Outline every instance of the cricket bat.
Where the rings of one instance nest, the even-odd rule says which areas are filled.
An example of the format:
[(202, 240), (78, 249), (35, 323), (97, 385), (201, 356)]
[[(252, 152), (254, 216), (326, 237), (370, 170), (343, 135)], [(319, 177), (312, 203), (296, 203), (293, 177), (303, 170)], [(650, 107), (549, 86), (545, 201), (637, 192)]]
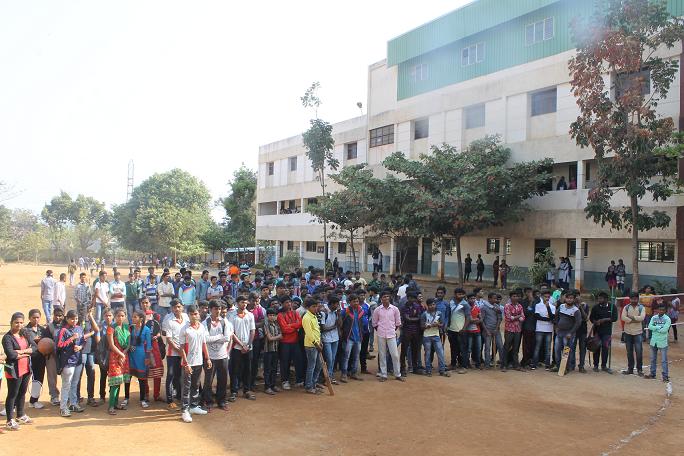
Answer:
[(335, 394), (332, 384), (329, 377), (328, 368), (322, 353), (321, 347), (317, 346), (318, 351), (322, 366), (322, 370), (325, 381), (326, 386), (328, 390), (330, 396), (334, 396)]
[(566, 346), (563, 350), (559, 368), (558, 373), (559, 376), (564, 376), (566, 372), (567, 365), (570, 352), (570, 347)]

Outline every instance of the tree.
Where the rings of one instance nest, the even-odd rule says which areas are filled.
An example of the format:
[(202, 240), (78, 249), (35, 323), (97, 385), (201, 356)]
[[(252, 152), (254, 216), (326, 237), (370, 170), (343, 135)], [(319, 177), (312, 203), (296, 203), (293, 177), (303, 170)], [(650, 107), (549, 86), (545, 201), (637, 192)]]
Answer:
[[(671, 220), (667, 213), (657, 210), (646, 212), (639, 202), (648, 196), (655, 201), (664, 201), (678, 191), (677, 162), (681, 157), (682, 147), (680, 138), (674, 136), (675, 126), (672, 118), (664, 118), (655, 111), (659, 102), (665, 99), (678, 70), (678, 59), (665, 59), (656, 51), (679, 44), (684, 36), (683, 20), (671, 16), (667, 11), (666, 3), (646, 0), (609, 0), (603, 8), (599, 8), (588, 24), (574, 23), (573, 31), (578, 53), (569, 62), (572, 89), (581, 113), (572, 125), (570, 133), (580, 147), (590, 147), (594, 149), (598, 166), (597, 174), (598, 186), (590, 192), (585, 212), (588, 218), (617, 230), (625, 229), (631, 233), (633, 278), (632, 290), (638, 289), (639, 279), (638, 248), (639, 232), (668, 226)], [(630, 202), (628, 207), (612, 206), (612, 197), (619, 192), (626, 192)], [(611, 82), (607, 82), (603, 75), (608, 75)]]
[(50, 242), (48, 236), (48, 228), (43, 225), (38, 225), (35, 230), (27, 233), (20, 239), (17, 245), (17, 257), (30, 258), (36, 263), (38, 264), (40, 252), (49, 248), (50, 246)]
[[(416, 216), (423, 221), (424, 231), (440, 239), (453, 238), (456, 246), (458, 278), (463, 281), (460, 239), (475, 231), (519, 221), (528, 209), (524, 202), (533, 195), (544, 195), (543, 185), (551, 178), (548, 168), (552, 163), (550, 159), (509, 164), (510, 150), (502, 146), (498, 137), (490, 136), (472, 143), (460, 153), (452, 146), (445, 144), (440, 147), (432, 146), (430, 154), (421, 154), (418, 160), (409, 160), (399, 151), (386, 158), (383, 164), (387, 169), (404, 175), (410, 181), (411, 197), (415, 202)], [(441, 280), (444, 275), (444, 248), (441, 252)]]
[[(326, 167), (333, 171), (337, 170), (339, 166), (339, 161), (334, 156), (333, 150), (334, 146), (334, 140), (332, 136), (332, 125), (322, 120), (317, 118), (317, 109), (321, 105), (321, 101), (317, 95), (317, 91), (320, 86), (319, 82), (314, 82), (307, 90), (301, 100), (304, 107), (313, 108), (315, 111), (315, 118), (310, 120), (310, 128), (302, 135), (307, 158), (309, 159), (317, 181), (320, 183), (323, 199), (326, 195)], [(327, 221), (322, 218), (324, 243), (324, 258), (326, 262), (329, 258), (327, 235)]]
[(257, 176), (256, 172), (249, 169), (243, 165), (233, 173), (233, 179), (229, 182), (230, 190), (229, 195), (220, 200), (226, 212), (225, 220), (226, 224), (225, 229), (229, 235), (223, 238), (228, 242), (222, 248), (231, 246), (241, 248), (255, 245), (256, 221), (255, 205), (257, 182)]
[(88, 248), (102, 234), (101, 230), (108, 230), (111, 217), (104, 204), (96, 199), (79, 194), (72, 204), (68, 215), (67, 220), (73, 224), (77, 237), (81, 255), (85, 255)]
[(53, 253), (53, 259), (61, 251), (61, 247), (67, 236), (67, 227), (71, 213), (73, 201), (70, 195), (62, 190), (59, 195), (52, 198), (51, 202), (44, 206), (41, 212), (41, 217), (47, 225), (47, 232)]
[(365, 227), (371, 223), (376, 214), (371, 205), (373, 201), (370, 197), (369, 190), (364, 187), (363, 182), (373, 178), (370, 170), (364, 169), (363, 165), (345, 167), (339, 174), (330, 176), (332, 180), (341, 185), (342, 189), (317, 199), (317, 202), (308, 206), (308, 211), (315, 216), (319, 223), (331, 223), (333, 232), (338, 231), (337, 237), (345, 238), (350, 244), (354, 268), (358, 268), (354, 241), (359, 238), (359, 232)]
[(166, 252), (170, 250), (174, 252), (174, 263), (176, 253), (196, 252), (201, 244), (200, 237), (210, 224), (209, 210), (210, 194), (203, 182), (180, 168), (164, 173), (158, 173), (151, 176), (134, 189), (129, 201), (114, 208), (113, 225), (113, 232), (122, 247), (131, 250), (152, 253)]

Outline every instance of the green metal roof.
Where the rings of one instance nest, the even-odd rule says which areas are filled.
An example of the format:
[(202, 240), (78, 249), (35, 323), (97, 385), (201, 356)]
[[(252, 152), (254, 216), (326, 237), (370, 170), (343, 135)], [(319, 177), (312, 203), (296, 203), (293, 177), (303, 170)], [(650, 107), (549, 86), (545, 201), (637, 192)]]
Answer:
[(561, 0), (477, 0), (456, 10), (395, 38), (388, 42), (387, 61), (387, 66), (393, 66), (471, 35), (493, 27), (560, 1)]

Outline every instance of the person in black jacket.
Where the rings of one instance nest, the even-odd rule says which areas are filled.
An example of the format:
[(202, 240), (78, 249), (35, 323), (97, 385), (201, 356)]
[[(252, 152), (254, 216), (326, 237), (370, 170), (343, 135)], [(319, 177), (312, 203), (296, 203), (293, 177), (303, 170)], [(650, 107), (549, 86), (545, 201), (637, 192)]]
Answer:
[(591, 310), (590, 319), (597, 334), (601, 341), (600, 357), (598, 353), (594, 356), (594, 372), (599, 372), (599, 359), (601, 362), (601, 370), (608, 373), (612, 373), (611, 369), (607, 367), (608, 357), (611, 343), (612, 331), (612, 324), (617, 321), (618, 316), (618, 312), (614, 304), (608, 302), (608, 295), (604, 292), (600, 292), (597, 296), (597, 304)]
[[(24, 413), (25, 397), (32, 374), (30, 358), (32, 353), (37, 347), (24, 328), (24, 315), (19, 312), (12, 314), (10, 322), (10, 331), (5, 334), (2, 339), (2, 345), (7, 358), (5, 366), (5, 373), (8, 389), (5, 405), (6, 410), (7, 426), (8, 430), (19, 430), (21, 424), (29, 424), (33, 421)], [(14, 419), (15, 407), (18, 419)]]

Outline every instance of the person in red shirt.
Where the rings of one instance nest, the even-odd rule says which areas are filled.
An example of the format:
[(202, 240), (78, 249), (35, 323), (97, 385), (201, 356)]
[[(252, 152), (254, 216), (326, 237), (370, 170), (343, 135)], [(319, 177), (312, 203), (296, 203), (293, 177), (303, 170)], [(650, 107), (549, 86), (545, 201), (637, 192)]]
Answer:
[(302, 326), (302, 320), (298, 313), (292, 310), (290, 297), (286, 295), (280, 299), (281, 305), (281, 309), (277, 319), (282, 331), (282, 339), (280, 345), (280, 364), (282, 388), (287, 391), (291, 388), (289, 380), (290, 376), (290, 361), (294, 362), (296, 386), (303, 386), (304, 382), (304, 375), (303, 354), (300, 346), (298, 342), (298, 333)]
[[(24, 413), (25, 397), (32, 374), (30, 360), (31, 355), (37, 347), (24, 328), (24, 315), (19, 312), (12, 314), (10, 322), (10, 330), (2, 338), (3, 349), (6, 355), (5, 376), (7, 380), (7, 394), (5, 406), (8, 430), (19, 430), (20, 424), (29, 424), (33, 421)], [(13, 418), (16, 407), (17, 420)]]

